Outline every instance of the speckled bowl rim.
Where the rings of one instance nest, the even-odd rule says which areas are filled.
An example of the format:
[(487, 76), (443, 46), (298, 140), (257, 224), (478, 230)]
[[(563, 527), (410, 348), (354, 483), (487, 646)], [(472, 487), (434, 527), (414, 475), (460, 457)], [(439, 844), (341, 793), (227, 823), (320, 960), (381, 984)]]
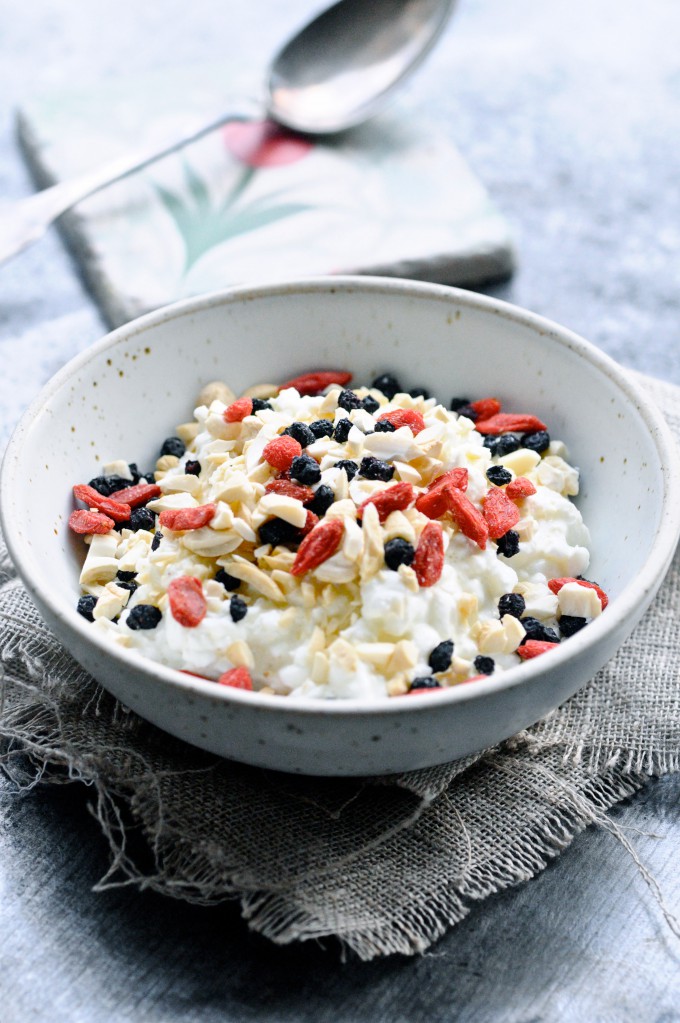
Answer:
[[(347, 275), (306, 278), (254, 286), (240, 285), (184, 300), (144, 315), (112, 331), (68, 362), (44, 387), (20, 419), (6, 450), (0, 475), (0, 493), (12, 494), (19, 468), (23, 441), (47, 402), (81, 369), (119, 343), (149, 329), (216, 306), (294, 294), (326, 292), (331, 293), (411, 296), (491, 313), (544, 336), (550, 342), (569, 348), (610, 379), (636, 408), (654, 442), (664, 486), (661, 517), (650, 552), (642, 569), (610, 603), (605, 613), (550, 654), (551, 669), (592, 648), (627, 620), (637, 621), (639, 605), (648, 603), (666, 573), (680, 535), (680, 456), (669, 428), (656, 406), (614, 360), (577, 334), (537, 314), (501, 300), (449, 286), (405, 279)], [(30, 554), (25, 554), (15, 523), (12, 502), (1, 501), (0, 518), (9, 552), (28, 591), (49, 607), (50, 611), (108, 658), (135, 669), (157, 683), (162, 681), (186, 694), (260, 707), (263, 712), (294, 712), (306, 716), (330, 715), (353, 716), (412, 713), (431, 708), (434, 698), (441, 706), (476, 700), (526, 683), (545, 673), (539, 657), (485, 679), (443, 690), (410, 695), (407, 700), (388, 698), (365, 700), (340, 697), (336, 700), (294, 696), (288, 698), (215, 686), (214, 682), (191, 678), (183, 673), (106, 642), (106, 638), (98, 636), (73, 608), (65, 608), (48, 588), (37, 584), (30, 571)]]

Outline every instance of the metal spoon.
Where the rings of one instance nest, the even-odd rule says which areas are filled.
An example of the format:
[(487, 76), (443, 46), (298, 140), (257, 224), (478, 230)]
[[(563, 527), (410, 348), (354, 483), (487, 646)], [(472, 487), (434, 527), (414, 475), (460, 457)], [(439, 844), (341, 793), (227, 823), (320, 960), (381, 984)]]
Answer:
[[(265, 105), (267, 116), (289, 128), (309, 134), (337, 133), (370, 118), (395, 86), (421, 62), (443, 30), (455, 0), (340, 0), (301, 30), (277, 53), (270, 66), (267, 78)], [(40, 238), (55, 219), (82, 199), (199, 138), (231, 120), (250, 120), (249, 114), (227, 113), (188, 134), (155, 144), (152, 150), (131, 153), (77, 178), (57, 184), (27, 198), (0, 208), (0, 264)]]

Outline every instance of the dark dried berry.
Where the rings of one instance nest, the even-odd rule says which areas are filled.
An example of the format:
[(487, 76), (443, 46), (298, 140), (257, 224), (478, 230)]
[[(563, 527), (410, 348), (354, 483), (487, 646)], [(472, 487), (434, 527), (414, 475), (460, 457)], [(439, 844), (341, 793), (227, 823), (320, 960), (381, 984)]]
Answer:
[(450, 406), (451, 411), (458, 412), (460, 408), (469, 406), (470, 402), (469, 398), (457, 397), (453, 397), (450, 402)]
[(216, 573), (215, 578), (227, 591), (232, 591), (238, 589), (241, 583), (241, 580), (229, 574), (224, 568), (220, 568)]
[(85, 595), (80, 597), (77, 603), (77, 612), (87, 620), (91, 622), (94, 621), (93, 616), (93, 612), (97, 602), (97, 598), (91, 595)]
[(394, 571), (398, 570), (400, 564), (411, 565), (414, 559), (415, 554), (415, 550), (412, 544), (402, 538), (394, 538), (385, 543), (384, 548), (384, 554), (385, 562), (388, 568)]
[(491, 466), (486, 473), (487, 480), (497, 486), (501, 486), (510, 482), (512, 478), (512, 473), (507, 469), (502, 466)]
[(152, 551), (157, 550), (160, 545), (160, 543), (163, 538), (163, 533), (160, 531), (156, 531), (153, 539), (150, 546)]
[(436, 679), (431, 676), (426, 677), (422, 677), (414, 679), (411, 684), (410, 691), (438, 688), (442, 688), (440, 684)]
[(152, 531), (155, 526), (155, 517), (153, 513), (145, 507), (140, 507), (132, 509), (129, 522), (125, 524), (130, 529), (136, 531), (142, 529)]
[(349, 418), (343, 418), (336, 424), (334, 432), (334, 439), (339, 443), (344, 443), (347, 441), (349, 433), (352, 427), (352, 424)]
[(501, 618), (505, 615), (510, 615), (519, 619), (524, 612), (526, 607), (525, 598), (520, 594), (510, 592), (502, 595), (498, 602), (498, 611)]
[(300, 532), (298, 528), (282, 519), (278, 518), (274, 518), (264, 523), (260, 527), (258, 533), (261, 544), (271, 544), (272, 546), (297, 544), (300, 539)]
[(372, 383), (372, 387), (382, 392), (387, 398), (391, 400), (395, 394), (403, 391), (401, 384), (393, 374), (382, 374), (374, 379)]
[(335, 499), (334, 491), (330, 487), (325, 484), (321, 484), (314, 493), (313, 499), (305, 504), (306, 508), (311, 511), (320, 518), (324, 516), (329, 507), (334, 503)]
[(152, 471), (142, 475), (140, 478), (140, 481), (143, 480), (146, 482), (153, 484), (156, 482), (155, 477), (155, 473)]
[(137, 630), (147, 630), (156, 628), (162, 618), (162, 613), (157, 607), (147, 604), (136, 604), (129, 612), (126, 619), (126, 623), (130, 629)]
[(252, 414), (265, 410), (272, 410), (272, 406), (269, 401), (262, 399), (256, 398), (252, 398)]
[(135, 577), (137, 573), (134, 571), (123, 571), (119, 570), (116, 574), (116, 579), (122, 581), (127, 582), (132, 581)]
[(486, 675), (493, 675), (495, 668), (495, 662), (493, 658), (479, 654), (473, 661), (475, 669), (479, 674)]
[(184, 468), (185, 473), (190, 475), (199, 476), (202, 468), (200, 462), (196, 460), (186, 460)]
[(566, 638), (571, 636), (582, 629), (587, 623), (587, 619), (583, 617), (566, 615), (562, 615), (558, 621), (558, 625), (561, 635)]
[(522, 435), (521, 440), (521, 446), (540, 453), (546, 450), (550, 444), (550, 436), (546, 431), (542, 430)]
[(123, 589), (127, 590), (131, 593), (135, 592), (139, 585), (136, 581), (133, 580), (129, 581), (120, 581), (115, 584)]
[(243, 619), (246, 615), (248, 611), (248, 607), (245, 601), (240, 597), (234, 594), (230, 597), (229, 610), (232, 620), (236, 623)]
[(107, 497), (118, 490), (126, 488), (131, 485), (131, 480), (114, 474), (106, 476), (98, 476), (89, 481), (89, 486), (91, 487), (103, 496)]
[(359, 472), (366, 479), (374, 480), (389, 481), (394, 476), (395, 468), (384, 461), (373, 456), (365, 456), (360, 463)]
[(328, 420), (321, 419), (313, 422), (309, 426), (309, 428), (316, 440), (324, 437), (329, 437), (333, 435), (333, 424)]
[(377, 421), (375, 427), (375, 432), (395, 432), (396, 428), (393, 423), (386, 419), (382, 419)]
[(160, 456), (171, 455), (180, 458), (185, 454), (186, 447), (183, 441), (179, 437), (173, 436), (168, 438), (164, 441), (160, 451)]
[(363, 408), (363, 401), (354, 391), (347, 389), (341, 391), (338, 400), (338, 406), (348, 412), (354, 409)]
[(485, 435), (483, 443), (485, 447), (489, 448), (492, 454), (498, 457), (501, 457), (517, 450), (521, 447), (521, 439), (516, 433), (507, 433), (500, 435)]
[(132, 477), (134, 484), (138, 483), (142, 477), (142, 475), (138, 468), (137, 463), (133, 462), (129, 462), (128, 467)]
[(497, 555), (501, 555), (507, 558), (511, 558), (519, 552), (519, 534), (513, 530), (509, 530), (496, 541), (497, 545)]
[(432, 671), (436, 673), (447, 671), (451, 665), (454, 648), (454, 642), (451, 640), (444, 640), (437, 645), (432, 651), (428, 660), (428, 664)]
[(346, 473), (349, 481), (351, 481), (356, 475), (359, 469), (358, 464), (352, 460), (345, 459), (337, 462), (334, 468), (343, 469)]
[(470, 404), (464, 404), (455, 409), (458, 415), (465, 417), (469, 419), (473, 422), (476, 422), (478, 418), (478, 414), (475, 409), (474, 410)]
[(309, 455), (304, 454), (293, 458), (290, 468), (290, 478), (304, 485), (311, 486), (319, 482), (321, 478), (321, 471), (317, 462)]
[(291, 436), (299, 443), (302, 449), (315, 442), (316, 437), (308, 425), (298, 421), (296, 421), (284, 430), (282, 434)]
[(527, 616), (520, 619), (520, 623), (524, 627), (526, 634), (526, 639), (536, 640), (546, 642), (559, 643), (559, 636), (555, 630), (545, 625), (539, 620), (531, 616)]
[(429, 399), (431, 395), (428, 390), (420, 386), (409, 389), (407, 393), (414, 398), (418, 398)]
[(374, 398), (370, 395), (368, 395), (363, 399), (362, 403), (364, 410), (373, 415), (380, 407), (380, 403)]

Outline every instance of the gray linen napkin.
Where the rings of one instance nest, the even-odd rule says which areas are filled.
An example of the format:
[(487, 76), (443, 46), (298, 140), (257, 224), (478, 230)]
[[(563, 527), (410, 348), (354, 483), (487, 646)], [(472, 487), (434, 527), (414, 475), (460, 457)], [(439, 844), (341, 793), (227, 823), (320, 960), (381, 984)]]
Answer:
[[(112, 851), (111, 868), (98, 888), (133, 881), (168, 895), (205, 905), (236, 897), (251, 927), (279, 944), (333, 936), (364, 960), (392, 953), (420, 953), (488, 895), (534, 876), (590, 823), (616, 830), (605, 812), (655, 776), (680, 769), (680, 692), (676, 668), (679, 658), (680, 558), (677, 554), (657, 599), (629, 641), (585, 688), (541, 722), (491, 751), (440, 767), (384, 779), (305, 779), (238, 765), (191, 748), (134, 716), (107, 694), (71, 658), (50, 633), (17, 578), (4, 548), (0, 549), (0, 664), (3, 672), (0, 711), (1, 765), (18, 786), (73, 779), (90, 783), (96, 794), (96, 814)], [(676, 437), (680, 438), (680, 389), (665, 383), (639, 378), (661, 407)], [(147, 847), (137, 856), (125, 840), (127, 831), (141, 829)]]

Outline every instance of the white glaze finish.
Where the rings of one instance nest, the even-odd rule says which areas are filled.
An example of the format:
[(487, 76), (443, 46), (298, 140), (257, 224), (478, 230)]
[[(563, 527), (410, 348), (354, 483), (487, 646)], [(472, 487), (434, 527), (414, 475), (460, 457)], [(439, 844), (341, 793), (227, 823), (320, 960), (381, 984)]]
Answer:
[[(282, 770), (330, 774), (381, 773), (431, 765), (489, 745), (531, 723), (567, 698), (601, 666), (630, 632), (657, 589), (680, 531), (677, 455), (664, 423), (615, 363), (573, 334), (530, 314), (491, 299), (433, 285), (365, 278), (329, 278), (268, 287), (236, 289), (165, 309), (115, 331), (60, 371), (26, 413), (7, 451), (2, 478), (4, 529), (18, 569), (50, 624), (76, 657), (123, 702), (171, 733), (222, 755)], [(424, 384), (445, 401), (453, 394), (498, 394), (508, 408), (535, 412), (568, 444), (572, 462), (582, 469), (582, 493), (577, 501), (591, 530), (593, 558), (590, 572), (613, 597), (608, 612), (548, 657), (524, 664), (500, 677), (440, 693), (370, 703), (305, 701), (226, 691), (108, 647), (75, 612), (80, 545), (66, 532), (71, 481), (90, 478), (97, 466), (121, 455), (150, 464), (160, 439), (190, 415), (195, 395), (206, 380), (222, 377), (237, 391), (256, 381), (285, 378), (314, 366), (348, 366), (360, 381), (387, 369), (399, 373), (408, 386)]]

